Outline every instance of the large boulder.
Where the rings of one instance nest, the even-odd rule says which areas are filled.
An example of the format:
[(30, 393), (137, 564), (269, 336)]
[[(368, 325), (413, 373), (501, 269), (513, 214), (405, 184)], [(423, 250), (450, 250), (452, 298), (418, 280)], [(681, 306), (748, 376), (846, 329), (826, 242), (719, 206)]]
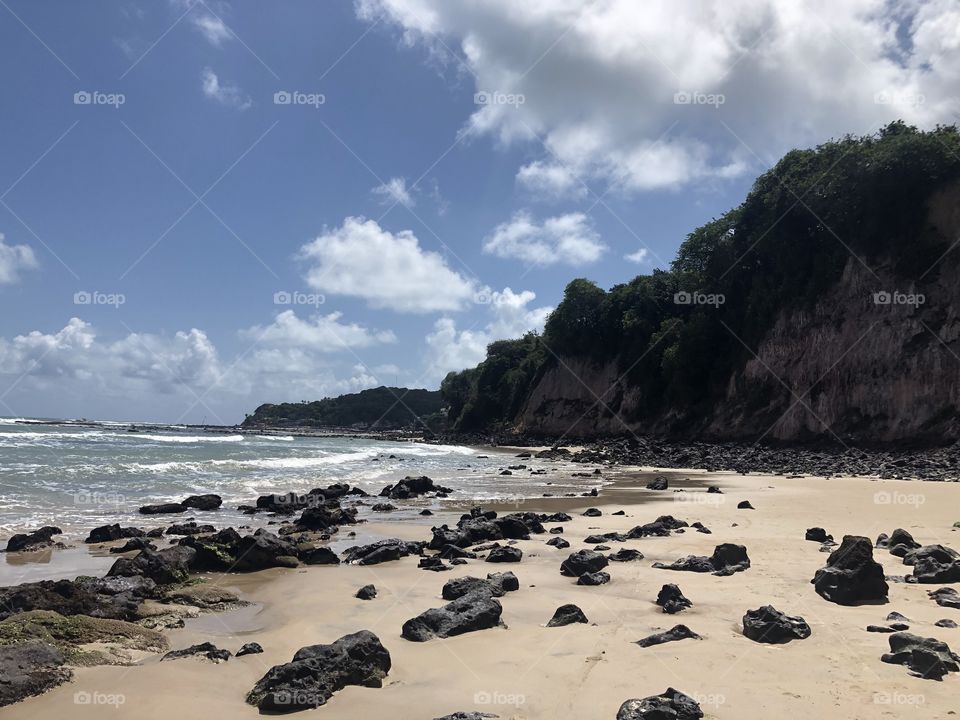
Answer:
[(955, 588), (944, 587), (937, 590), (928, 592), (928, 596), (936, 602), (939, 606), (949, 608), (960, 609), (960, 595)]
[(378, 564), (384, 562), (398, 560), (402, 557), (413, 555), (423, 555), (423, 542), (406, 541), (395, 538), (389, 538), (368, 545), (351, 547), (344, 550), (343, 561), (348, 564), (369, 565)]
[(839, 548), (832, 552), (828, 558), (826, 566), (817, 571), (812, 581), (818, 594), (830, 601), (842, 605), (855, 605), (863, 603), (881, 603), (887, 601), (888, 587), (882, 566), (873, 559), (873, 546), (868, 538), (860, 536), (845, 536)]
[(522, 549), (510, 546), (501, 546), (490, 551), (486, 558), (486, 562), (495, 563), (514, 563), (521, 562), (522, 558)]
[(508, 539), (529, 539), (531, 533), (539, 534), (545, 532), (538, 515), (534, 513), (514, 513), (499, 517), (493, 511), (483, 512), (476, 508), (469, 514), (460, 518), (455, 529), (445, 525), (432, 529), (433, 537), (428, 546), (429, 549), (439, 550), (448, 545), (452, 545), (463, 548), (486, 542)]
[(139, 604), (146, 598), (155, 595), (156, 584), (145, 578), (109, 578), (92, 578), (75, 581), (68, 580), (42, 581), (0, 588), (0, 621), (18, 613), (36, 610), (53, 611), (65, 616), (88, 615), (93, 617), (130, 620), (135, 618)]
[(402, 627), (402, 637), (411, 641), (422, 642), (437, 638), (444, 638), (498, 626), (501, 622), (502, 605), (490, 595), (482, 592), (474, 592), (455, 600), (440, 608), (429, 609), (420, 615), (405, 622)]
[(782, 644), (792, 640), (808, 638), (811, 634), (811, 629), (804, 619), (798, 616), (789, 616), (777, 610), (773, 606), (767, 605), (755, 610), (748, 610), (743, 617), (743, 635), (756, 642)]
[(558, 627), (576, 623), (588, 623), (588, 619), (580, 608), (573, 604), (566, 604), (557, 608), (553, 616), (547, 623), (547, 627)]
[(431, 478), (424, 476), (414, 477), (408, 476), (393, 485), (389, 485), (382, 489), (379, 495), (382, 497), (387, 497), (391, 499), (408, 499), (431, 493), (439, 493), (448, 494), (454, 491), (452, 489), (437, 485), (435, 485)]
[(132, 558), (118, 558), (108, 572), (107, 576), (120, 576), (124, 577), (139, 576), (149, 579), (160, 585), (184, 582), (188, 579), (191, 564), (196, 554), (193, 548), (181, 546), (177, 546), (156, 551), (145, 549)]
[(295, 523), (299, 527), (311, 530), (328, 530), (344, 525), (357, 523), (357, 513), (356, 508), (344, 509), (335, 504), (320, 504), (305, 509)]
[(213, 494), (205, 494), (201, 495), (192, 495), (180, 502), (183, 506), (203, 511), (210, 511), (218, 509), (222, 504), (222, 499), (219, 495)]
[(330, 644), (323, 644), (304, 647), (297, 651), (292, 662), (272, 667), (255, 685), (247, 696), (247, 702), (258, 707), (262, 713), (288, 713), (322, 706), (336, 692), (349, 685), (380, 688), (391, 667), (391, 657), (376, 635), (368, 631), (360, 631), (343, 637)]
[(710, 556), (688, 556), (680, 559), (669, 565), (658, 562), (653, 563), (653, 568), (703, 573), (708, 572), (718, 576), (728, 576), (738, 572), (744, 571), (750, 567), (750, 562), (745, 546), (729, 543), (725, 543), (715, 547), (714, 553)]
[(642, 699), (631, 699), (624, 702), (618, 710), (616, 720), (698, 720), (703, 717), (703, 713), (698, 703), (692, 698), (672, 688), (668, 688), (664, 693)]
[(6, 552), (29, 551), (43, 549), (53, 545), (52, 536), (62, 534), (62, 530), (54, 526), (44, 526), (32, 532), (28, 533), (15, 534), (9, 539), (6, 548)]
[(677, 613), (692, 606), (692, 602), (683, 595), (679, 587), (674, 584), (664, 584), (658, 594), (655, 603), (662, 608), (664, 613), (673, 614)]
[(29, 641), (0, 646), (0, 706), (9, 705), (30, 696), (40, 695), (50, 689), (70, 680), (72, 672), (64, 667), (65, 659), (63, 653), (53, 645), (37, 641)]
[(960, 582), (960, 554), (950, 548), (939, 544), (919, 548), (912, 551), (909, 556), (913, 566), (913, 577), (916, 582), (927, 584)]
[(91, 530), (88, 536), (84, 541), (86, 543), (100, 543), (135, 537), (141, 537), (145, 534), (143, 530), (135, 527), (129, 527), (123, 528), (117, 523), (97, 527)]
[(941, 680), (946, 673), (960, 671), (960, 657), (951, 651), (947, 644), (934, 638), (923, 638), (904, 631), (889, 636), (889, 640), (891, 652), (881, 656), (881, 660), (886, 663), (906, 665), (915, 676), (926, 679)]
[(471, 594), (478, 593), (488, 594), (493, 597), (501, 597), (511, 591), (519, 590), (519, 583), (515, 575), (511, 572), (499, 573), (488, 574), (486, 579), (468, 576), (453, 579), (445, 583), (442, 589), (442, 598), (446, 600), (451, 601)]
[(606, 567), (609, 563), (608, 559), (600, 553), (590, 550), (580, 550), (569, 555), (567, 559), (561, 564), (561, 574), (570, 577), (579, 577), (587, 573), (597, 572)]

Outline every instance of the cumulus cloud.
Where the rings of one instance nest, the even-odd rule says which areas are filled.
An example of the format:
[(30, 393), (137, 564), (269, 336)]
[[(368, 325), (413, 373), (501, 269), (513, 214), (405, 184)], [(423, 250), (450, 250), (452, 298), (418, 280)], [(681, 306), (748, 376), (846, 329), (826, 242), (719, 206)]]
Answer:
[[(177, 12), (188, 14), (188, 20), (191, 26), (195, 29), (212, 45), (219, 48), (225, 42), (233, 38), (234, 34), (224, 21), (221, 15), (229, 9), (229, 5), (224, 2), (193, 0), (169, 0), (171, 4)], [(211, 6), (215, 6), (219, 12), (215, 12)]]
[(22, 271), (35, 269), (39, 266), (31, 246), (26, 245), (9, 245), (5, 243), (5, 235), (0, 232), (0, 285), (18, 283)]
[(543, 156), (519, 169), (519, 184), (551, 195), (577, 188), (573, 178), (597, 181), (622, 192), (679, 187), (692, 182), (737, 176), (777, 159), (785, 150), (849, 133), (863, 134), (897, 118), (925, 127), (956, 120), (960, 99), (955, 91), (960, 75), (960, 15), (954, 0), (811, 0), (807, 2), (705, 0), (697, 3), (555, 0), (527, 3), (504, 0), (455, 4), (440, 0), (358, 0), (357, 13), (365, 20), (385, 19), (401, 29), (407, 43), (418, 43), (450, 58), (449, 46), (461, 56), (456, 65), (475, 75), (475, 89), (490, 98), (523, 96), (523, 103), (488, 101), (478, 106), (465, 125), (472, 132), (489, 134), (503, 143), (544, 141)]
[(362, 298), (372, 307), (407, 313), (428, 313), (462, 309), (477, 293), (476, 283), (450, 268), (442, 255), (421, 248), (417, 237), (409, 230), (393, 233), (382, 228), (376, 221), (358, 217), (347, 217), (340, 227), (326, 230), (314, 240), (301, 247), (300, 257), (309, 265), (305, 278), (310, 287), (328, 294)]
[(284, 311), (267, 326), (253, 326), (238, 333), (247, 346), (229, 362), (224, 360), (206, 333), (198, 328), (167, 335), (131, 332), (117, 339), (101, 339), (92, 325), (76, 317), (55, 333), (36, 331), (10, 338), (0, 338), (0, 384), (10, 388), (1, 407), (16, 405), (22, 414), (67, 414), (121, 418), (129, 415), (133, 407), (140, 416), (132, 418), (174, 421), (207, 419), (224, 423), (234, 422), (261, 402), (296, 401), (355, 391), (380, 384), (375, 372), (358, 363), (356, 351), (395, 341), (395, 335), (344, 322), (338, 312), (303, 320), (292, 311)]
[(489, 316), (481, 327), (458, 329), (456, 321), (449, 317), (440, 318), (435, 322), (432, 332), (426, 336), (427, 357), (426, 366), (426, 378), (433, 384), (438, 384), (448, 372), (475, 366), (484, 359), (487, 345), (496, 340), (520, 337), (528, 331), (540, 331), (553, 307), (530, 308), (530, 304), (537, 298), (532, 291), (513, 292), (509, 287), (490, 295)]
[(538, 160), (523, 166), (518, 170), (516, 178), (520, 186), (539, 197), (556, 200), (567, 199), (581, 199), (587, 196), (588, 191), (567, 167)]
[(411, 192), (407, 187), (405, 178), (400, 177), (396, 177), (374, 188), (372, 192), (379, 197), (382, 203), (390, 205), (397, 204), (403, 205), (407, 207), (413, 207), (415, 204), (415, 200)]
[(630, 262), (638, 264), (645, 264), (650, 262), (650, 251), (646, 248), (640, 248), (635, 252), (624, 255), (624, 259)]
[(205, 67), (201, 74), (202, 88), (205, 96), (225, 106), (235, 108), (239, 110), (245, 110), (252, 106), (252, 99), (237, 86), (222, 83), (216, 73), (211, 68)]
[(490, 236), (484, 241), (483, 251), (498, 257), (517, 260), (536, 265), (551, 265), (561, 263), (572, 265), (580, 265), (597, 261), (606, 249), (584, 213), (571, 213), (549, 218), (539, 224), (527, 212), (518, 212), (507, 222), (498, 225)]

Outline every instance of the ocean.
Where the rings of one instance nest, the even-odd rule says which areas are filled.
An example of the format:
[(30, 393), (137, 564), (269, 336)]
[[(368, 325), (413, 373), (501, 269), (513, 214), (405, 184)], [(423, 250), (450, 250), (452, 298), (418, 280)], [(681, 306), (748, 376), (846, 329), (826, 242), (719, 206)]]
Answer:
[[(426, 475), (455, 490), (449, 500), (500, 501), (587, 491), (602, 484), (601, 478), (572, 477), (572, 473), (585, 467), (514, 458), (515, 453), (459, 446), (341, 437), (304, 437), (204, 432), (180, 426), (150, 426), (148, 430), (129, 432), (130, 423), (66, 423), (34, 424), (19, 418), (0, 419), (0, 537), (46, 525), (59, 525), (71, 541), (81, 541), (90, 528), (112, 522), (149, 527), (181, 520), (186, 516), (141, 516), (137, 509), (143, 504), (180, 500), (191, 494), (215, 493), (223, 497), (223, 507), (214, 513), (187, 513), (217, 527), (266, 524), (265, 515), (247, 516), (235, 510), (239, 504), (254, 504), (257, 496), (273, 492), (304, 491), (342, 481), (373, 494), (407, 475)], [(511, 464), (550, 467), (546, 475), (532, 475), (528, 469), (501, 476), (502, 469)], [(418, 510), (440, 501), (422, 499), (413, 505)]]

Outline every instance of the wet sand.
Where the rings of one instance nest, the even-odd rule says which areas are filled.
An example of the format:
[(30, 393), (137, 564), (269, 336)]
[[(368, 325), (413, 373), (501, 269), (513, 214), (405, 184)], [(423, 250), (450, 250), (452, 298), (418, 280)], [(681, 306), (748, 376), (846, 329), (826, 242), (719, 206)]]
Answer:
[[(936, 637), (960, 650), (960, 630), (932, 626), (941, 617), (960, 621), (960, 611), (940, 607), (926, 597), (932, 586), (891, 583), (889, 604), (843, 608), (818, 597), (809, 581), (828, 556), (803, 537), (807, 527), (822, 526), (839, 541), (844, 534), (875, 536), (903, 526), (922, 544), (960, 545), (953, 523), (960, 519), (960, 486), (953, 484), (811, 478), (668, 471), (672, 489), (660, 493), (643, 489), (651, 474), (622, 475), (596, 498), (546, 498), (506, 504), (501, 511), (571, 512), (575, 518), (563, 526), (571, 548), (561, 551), (544, 544), (553, 535), (534, 535), (516, 545), (525, 552), (522, 563), (494, 565), (476, 559), (442, 574), (420, 570), (414, 557), (370, 567), (325, 566), (210, 577), (253, 603), (238, 610), (188, 620), (186, 628), (167, 633), (173, 649), (208, 640), (234, 652), (245, 642), (258, 641), (266, 651), (217, 664), (192, 658), (160, 663), (157, 655), (134, 667), (80, 668), (73, 682), (0, 711), (0, 720), (116, 717), (143, 720), (257, 716), (257, 709), (244, 703), (244, 695), (272, 665), (289, 661), (296, 649), (362, 629), (373, 631), (392, 655), (393, 667), (382, 689), (347, 687), (309, 717), (431, 719), (460, 710), (483, 711), (518, 720), (557, 718), (613, 718), (623, 700), (660, 693), (670, 685), (698, 699), (707, 718), (766, 719), (797, 715), (831, 718), (944, 718), (960, 708), (960, 674), (938, 682), (911, 677), (905, 667), (879, 662), (888, 645), (887, 636), (864, 631), (894, 610), (908, 616), (913, 634)], [(520, 590), (502, 597), (504, 627), (446, 639), (416, 644), (400, 638), (401, 623), (426, 609), (441, 606), (440, 587), (450, 578), (512, 569), (520, 579)], [(665, 514), (706, 524), (714, 534), (693, 532), (607, 544), (642, 550), (644, 561), (610, 564), (611, 583), (598, 587), (580, 587), (559, 573), (559, 563), (591, 533), (626, 530)], [(741, 636), (742, 613), (766, 604), (808, 620), (813, 636), (781, 646), (761, 645)], [(753, 567), (727, 578), (654, 569), (653, 561), (669, 562), (688, 554), (708, 554), (722, 541), (746, 544)], [(362, 526), (361, 535), (428, 539), (430, 524), (453, 523), (465, 503), (455, 502), (433, 517), (392, 522), (388, 518)], [(677, 583), (695, 606), (679, 615), (666, 615), (652, 602), (663, 583)], [(643, 649), (633, 642), (682, 622), (704, 637)], [(565, 603), (579, 604), (591, 624), (544, 628), (556, 608)], [(875, 553), (888, 574), (903, 574), (910, 569), (881, 549)], [(116, 705), (76, 704), (75, 693), (100, 693)], [(370, 602), (353, 598), (356, 588), (375, 583), (380, 595)], [(579, 516), (586, 507), (601, 508), (602, 517)], [(740, 500), (750, 500), (757, 510), (737, 510)], [(710, 484), (720, 485), (723, 496), (704, 492)], [(357, 541), (337, 540), (337, 549)]]

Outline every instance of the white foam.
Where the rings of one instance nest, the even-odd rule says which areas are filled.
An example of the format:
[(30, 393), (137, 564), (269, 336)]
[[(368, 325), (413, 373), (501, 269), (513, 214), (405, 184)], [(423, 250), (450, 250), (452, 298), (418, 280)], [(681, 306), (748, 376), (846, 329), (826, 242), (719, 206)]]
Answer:
[(137, 433), (130, 433), (123, 435), (115, 435), (118, 437), (125, 437), (133, 439), (144, 439), (156, 442), (185, 443), (199, 443), (203, 442), (218, 443), (234, 443), (243, 442), (245, 438), (241, 435), (207, 436), (158, 435)]

